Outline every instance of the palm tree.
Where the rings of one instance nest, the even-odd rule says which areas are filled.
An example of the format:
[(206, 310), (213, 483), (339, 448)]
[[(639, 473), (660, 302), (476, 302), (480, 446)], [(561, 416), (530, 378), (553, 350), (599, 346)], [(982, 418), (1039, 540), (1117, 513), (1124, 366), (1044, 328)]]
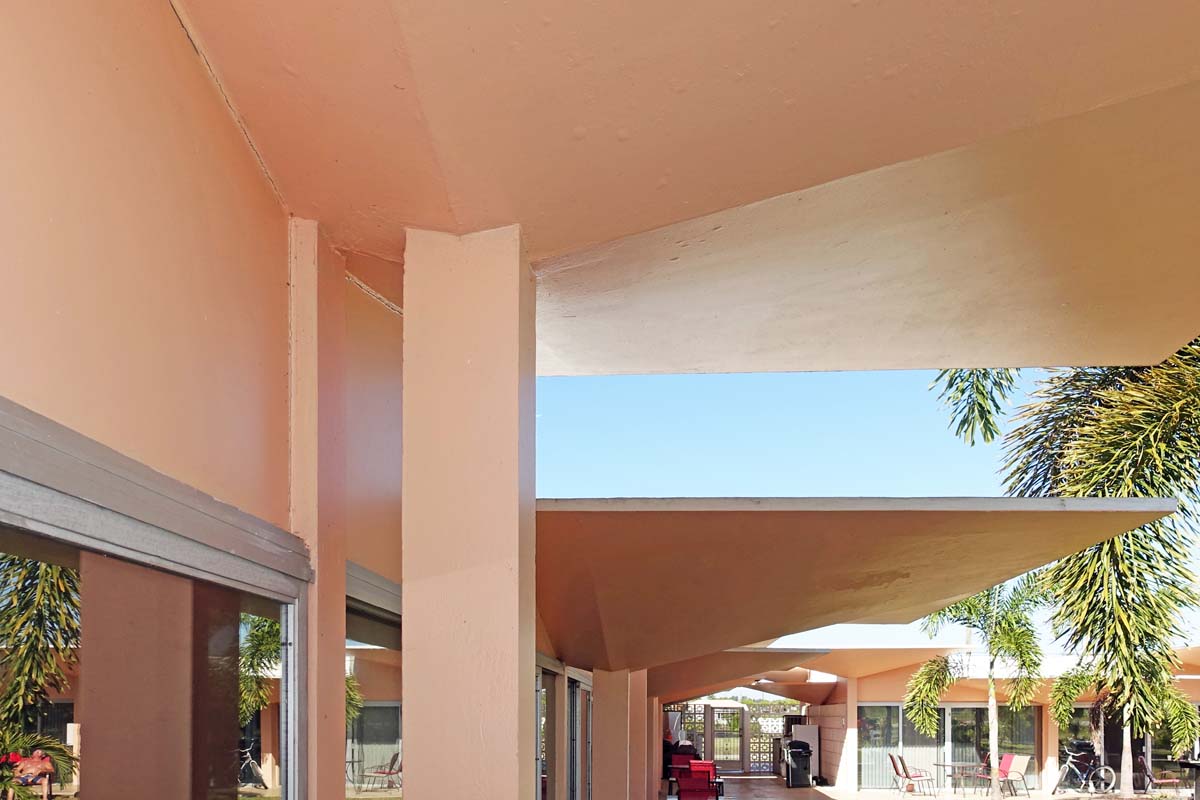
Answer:
[(68, 688), (66, 669), (76, 663), (79, 640), (79, 575), (74, 569), (0, 553), (0, 672), (3, 676), (3, 688), (0, 692), (0, 729), (14, 732), (35, 721), (51, 690), (63, 691)]
[[(1098, 736), (1113, 695), (1106, 686), (1107, 674), (1098, 664), (1079, 665), (1055, 680), (1050, 696), (1050, 712), (1060, 728), (1066, 728), (1071, 721), (1076, 700), (1081, 696), (1091, 694), (1095, 697), (1091, 710), (1092, 739), (1099, 753)], [(1152, 713), (1157, 724), (1165, 725), (1170, 736), (1170, 746), (1173, 757), (1178, 758), (1186, 751), (1190, 751), (1200, 734), (1200, 712), (1172, 677), (1163, 682), (1161, 674), (1151, 673), (1146, 676), (1144, 685), (1149, 688), (1154, 705)], [(1121, 793), (1125, 796), (1133, 795), (1132, 727), (1124, 724), (1121, 771)]]
[[(978, 634), (987, 655), (988, 720), (992, 797), (1001, 797), (1000, 775), (998, 771), (999, 729), (996, 669), (999, 663), (1011, 668), (1013, 677), (1006, 679), (1009, 708), (1017, 712), (1029, 704), (1040, 683), (1041, 653), (1032, 613), (1044, 600), (1043, 575), (1031, 573), (1010, 584), (994, 587), (935, 612), (923, 620), (922, 627), (931, 636), (946, 624), (960, 625)], [(938, 734), (939, 704), (942, 696), (963, 674), (962, 664), (954, 659), (942, 656), (926, 661), (909, 680), (904, 699), (904, 713), (921, 733), (932, 737)]]
[[(239, 724), (243, 726), (249, 723), (253, 716), (270, 702), (271, 672), (282, 660), (281, 624), (276, 620), (243, 613), (241, 619), (243, 634), (239, 655)], [(347, 726), (359, 716), (364, 702), (359, 683), (354, 675), (347, 675), (345, 681), (345, 705)]]
[[(1181, 611), (1196, 604), (1195, 577), (1189, 565), (1200, 486), (1200, 339), (1195, 339), (1158, 366), (1075, 368), (1048, 371), (1015, 418), (1016, 427), (1005, 436), (1006, 458), (1003, 470), (1009, 496), (1179, 497), (1181, 507), (1173, 518), (1151, 523), (1058, 561), (1049, 570), (1055, 628), (1068, 647), (1090, 664), (1099, 665), (1108, 711), (1120, 716), (1124, 729), (1149, 731), (1162, 721), (1162, 694), (1178, 664), (1173, 645), (1182, 634)], [(1002, 406), (1016, 384), (1014, 370), (943, 370), (935, 382), (952, 413), (952, 426), (969, 443), (996, 438)], [(1128, 749), (1123, 756), (1122, 793), (1132, 793), (1132, 755)]]

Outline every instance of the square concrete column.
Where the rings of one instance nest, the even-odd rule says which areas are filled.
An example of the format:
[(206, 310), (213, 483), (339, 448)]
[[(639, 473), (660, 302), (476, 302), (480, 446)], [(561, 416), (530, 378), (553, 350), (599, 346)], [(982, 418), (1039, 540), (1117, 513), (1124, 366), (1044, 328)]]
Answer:
[(1040, 705), (1042, 738), (1042, 748), (1040, 781), (1042, 790), (1048, 790), (1054, 786), (1058, 778), (1059, 766), (1059, 728), (1051, 713), (1050, 705)]
[(308, 544), (315, 575), (308, 593), (308, 649), (306, 654), (308, 673), (308, 796), (312, 798), (343, 798), (345, 790), (345, 584), (346, 562), (345, 507), (345, 402), (344, 398), (345, 274), (343, 258), (331, 248), (313, 220), (292, 219), (289, 239), (291, 350), (291, 527)]
[(646, 671), (608, 671), (594, 670), (593, 675), (593, 790), (596, 800), (645, 800), (647, 792), (647, 716)]
[(647, 800), (648, 743), (648, 713), (647, 674), (646, 670), (630, 671), (630, 700), (629, 723), (630, 761), (630, 783), (629, 796), (630, 800)]
[(527, 800), (535, 795), (536, 752), (534, 398), (535, 385), (534, 280), (522, 252), (519, 227), (511, 227), (461, 236), (413, 230), (407, 232), (404, 277), (402, 564), (403, 588), (404, 790), (415, 799), (488, 797), (492, 800)]
[[(81, 792), (98, 800), (123, 800), (133, 790), (145, 797), (191, 797), (192, 631), (191, 580), (83, 551), (80, 555), (80, 610), (81, 652), (86, 653), (86, 663), (82, 663), (76, 714), (81, 727)], [(155, 767), (136, 776), (131, 786), (128, 766), (131, 741), (137, 743), (138, 758)]]
[(663, 751), (664, 745), (662, 704), (659, 698), (655, 696), (650, 696), (647, 701), (647, 800), (654, 800), (659, 797), (662, 792), (662, 777)]
[[(858, 759), (859, 755), (858, 742), (858, 678), (847, 678), (846, 685), (845, 721), (844, 737), (841, 743), (841, 749), (834, 778), (837, 785), (858, 788)], [(820, 764), (815, 769), (820, 770)]]
[(545, 800), (568, 800), (568, 782), (569, 762), (572, 756), (570, 744), (568, 710), (568, 683), (566, 675), (543, 673), (543, 685), (546, 690), (546, 704), (545, 745), (547, 764), (547, 790)]
[[(80, 780), (82, 793), (97, 800), (122, 800), (131, 796), (192, 798), (236, 795), (238, 726), (236, 661), (238, 644), (238, 596), (230, 590), (85, 551), (80, 554), (81, 652), (86, 653), (79, 680), (77, 718), (82, 739)], [(129, 767), (130, 743), (135, 741), (138, 757), (155, 766), (131, 778)]]

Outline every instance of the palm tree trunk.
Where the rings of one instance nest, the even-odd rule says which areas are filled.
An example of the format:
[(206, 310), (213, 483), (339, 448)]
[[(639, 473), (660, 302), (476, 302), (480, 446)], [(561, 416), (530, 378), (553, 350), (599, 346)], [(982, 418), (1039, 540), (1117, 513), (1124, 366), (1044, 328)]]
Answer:
[(1120, 782), (1120, 795), (1124, 798), (1134, 798), (1134, 774), (1131, 727), (1126, 724), (1122, 730), (1122, 748)]
[(989, 733), (988, 737), (991, 789), (992, 800), (1001, 800), (1001, 789), (999, 769), (999, 763), (1000, 759), (998, 738), (998, 706), (995, 687), (994, 672), (995, 660), (989, 661), (988, 684), (988, 711)]

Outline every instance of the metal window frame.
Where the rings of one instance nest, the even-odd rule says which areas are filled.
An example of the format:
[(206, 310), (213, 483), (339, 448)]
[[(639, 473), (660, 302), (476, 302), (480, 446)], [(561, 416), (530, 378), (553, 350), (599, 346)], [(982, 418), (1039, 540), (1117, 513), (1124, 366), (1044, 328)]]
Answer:
[(312, 576), (308, 548), (299, 537), (158, 472), (87, 437), (0, 396), (0, 523), (80, 548), (221, 585), (280, 603), (283, 641), (281, 696), (282, 800), (306, 800), (307, 744), (307, 626), (309, 582)]

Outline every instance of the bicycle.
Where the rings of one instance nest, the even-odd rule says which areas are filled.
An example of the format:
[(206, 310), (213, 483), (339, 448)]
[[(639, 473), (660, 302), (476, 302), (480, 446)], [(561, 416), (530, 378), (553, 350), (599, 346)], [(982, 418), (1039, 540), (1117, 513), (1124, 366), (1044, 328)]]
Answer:
[(252, 755), (252, 747), (238, 749), (241, 759), (239, 770), (239, 786), (266, 789), (268, 788), (265, 782), (261, 767)]
[(1111, 766), (1098, 764), (1098, 759), (1095, 753), (1082, 751), (1078, 752), (1067, 750), (1068, 759), (1060, 769), (1057, 781), (1051, 793), (1053, 795), (1068, 788), (1087, 793), (1094, 792), (1100, 794), (1112, 792), (1116, 784), (1116, 774)]

